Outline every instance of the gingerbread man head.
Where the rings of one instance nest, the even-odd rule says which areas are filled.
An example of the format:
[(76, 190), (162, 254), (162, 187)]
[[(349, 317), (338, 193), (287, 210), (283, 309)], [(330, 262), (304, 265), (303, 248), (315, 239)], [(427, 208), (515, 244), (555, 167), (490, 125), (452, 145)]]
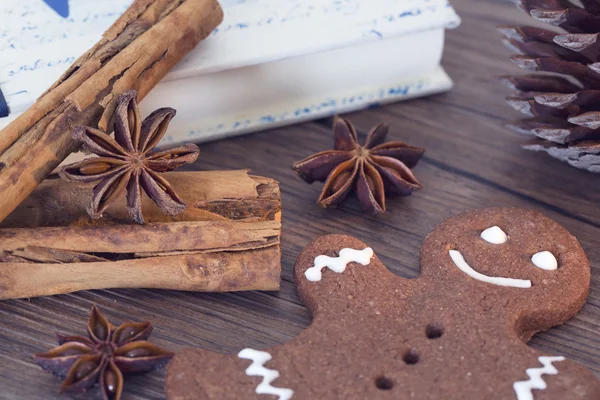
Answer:
[(166, 391), (170, 399), (317, 399), (374, 399), (407, 398), (430, 399), (600, 399), (600, 384), (591, 372), (559, 356), (541, 354), (524, 344), (534, 333), (569, 319), (583, 306), (589, 286), (590, 272), (586, 256), (575, 238), (559, 225), (537, 213), (518, 209), (487, 209), (472, 211), (447, 220), (427, 237), (421, 251), (421, 276), (413, 280), (398, 277), (387, 270), (368, 245), (348, 236), (330, 235), (315, 240), (299, 256), (293, 273), (300, 296), (315, 317), (311, 326), (291, 342), (266, 350), (244, 349), (232, 357), (199, 350), (188, 350), (176, 356), (169, 368)]

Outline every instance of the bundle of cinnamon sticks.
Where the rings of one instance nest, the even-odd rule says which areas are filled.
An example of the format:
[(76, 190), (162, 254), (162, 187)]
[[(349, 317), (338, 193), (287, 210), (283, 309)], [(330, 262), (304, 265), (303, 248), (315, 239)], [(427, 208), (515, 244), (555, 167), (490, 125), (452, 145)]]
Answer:
[(42, 296), (90, 289), (136, 287), (204, 291), (277, 290), (280, 282), (280, 212), (279, 187), (274, 180), (248, 175), (247, 171), (186, 172), (164, 174), (188, 206), (185, 212), (175, 217), (165, 215), (147, 198), (141, 206), (148, 225), (132, 225), (124, 199), (107, 210), (102, 220), (91, 220), (86, 211), (93, 185), (45, 179), (79, 144), (71, 136), (75, 127), (92, 126), (110, 133), (116, 98), (121, 93), (134, 88), (140, 101), (177, 62), (222, 21), (223, 14), (217, 0), (135, 0), (131, 6), (113, 25), (96, 45), (81, 57), (38, 100), (33, 106), (0, 132), (0, 299)]
[(86, 212), (92, 185), (48, 179), (0, 225), (0, 299), (31, 297), (102, 288), (152, 288), (203, 291), (278, 290), (280, 281), (280, 203), (279, 186), (274, 180), (248, 175), (247, 171), (216, 171), (212, 172), (174, 172), (164, 174), (188, 205), (186, 212), (174, 217), (163, 214), (151, 200), (145, 197), (142, 206), (148, 225), (131, 224), (124, 198), (107, 210), (103, 219), (93, 221)]

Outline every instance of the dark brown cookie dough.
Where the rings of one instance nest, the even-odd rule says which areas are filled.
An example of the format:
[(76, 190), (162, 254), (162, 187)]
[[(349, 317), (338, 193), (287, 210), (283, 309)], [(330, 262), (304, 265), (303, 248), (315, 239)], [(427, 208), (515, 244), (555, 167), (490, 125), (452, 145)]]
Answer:
[[(577, 240), (557, 223), (535, 212), (517, 209), (485, 209), (472, 211), (446, 220), (427, 237), (421, 251), (421, 276), (414, 280), (403, 279), (389, 272), (363, 242), (347, 236), (331, 235), (314, 240), (299, 256), (294, 271), (296, 285), (302, 299), (314, 316), (311, 326), (289, 343), (262, 351), (246, 349), (237, 356), (225, 356), (201, 350), (187, 350), (175, 356), (169, 367), (166, 386), (168, 399), (499, 399), (534, 400), (600, 399), (600, 383), (590, 371), (558, 355), (540, 353), (524, 344), (533, 334), (559, 324), (575, 315), (584, 304), (589, 287), (590, 271), (587, 259)], [(325, 265), (320, 276), (314, 260)], [(355, 262), (342, 262), (350, 259), (362, 261), (365, 265)]]

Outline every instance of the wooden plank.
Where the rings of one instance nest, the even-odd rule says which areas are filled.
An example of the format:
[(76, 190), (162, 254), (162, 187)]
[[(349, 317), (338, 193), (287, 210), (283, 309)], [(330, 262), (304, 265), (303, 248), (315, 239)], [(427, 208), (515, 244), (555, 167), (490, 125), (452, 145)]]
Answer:
[[(84, 292), (77, 294), (17, 301), (0, 302), (0, 353), (4, 362), (0, 364), (0, 381), (4, 383), (6, 392), (30, 399), (52, 399), (58, 384), (57, 380), (44, 374), (29, 358), (31, 353), (51, 347), (54, 342), (53, 331), (82, 334), (89, 309), (94, 302), (114, 321), (151, 319), (156, 326), (153, 339), (157, 344), (175, 350), (193, 346), (231, 353), (245, 346), (261, 348), (290, 340), (309, 324), (310, 316), (300, 304), (293, 287), (291, 275), (296, 256), (311, 239), (319, 235), (336, 232), (351, 234), (370, 244), (390, 269), (405, 277), (417, 276), (418, 251), (424, 237), (438, 223), (448, 216), (473, 207), (492, 205), (531, 207), (539, 209), (562, 224), (580, 239), (593, 265), (593, 288), (588, 303), (580, 315), (563, 326), (537, 336), (531, 342), (537, 348), (555, 354), (565, 354), (600, 373), (600, 340), (595, 333), (600, 329), (600, 229), (556, 213), (526, 199), (452, 173), (430, 163), (422, 163), (414, 171), (426, 185), (425, 189), (409, 197), (389, 200), (389, 212), (380, 217), (362, 216), (357, 201), (353, 200), (339, 210), (323, 210), (314, 203), (321, 184), (308, 185), (296, 178), (293, 171), (287, 167), (294, 160), (329, 145), (332, 139), (309, 124), (203, 146), (204, 159), (194, 167), (207, 169), (215, 166), (237, 168), (243, 163), (259, 174), (271, 176), (281, 182), (284, 232), (282, 239), (284, 281), (280, 293), (207, 294), (144, 290), (120, 290)], [(126, 394), (134, 398), (162, 398), (162, 372), (135, 378), (126, 387)], [(228, 155), (244, 152), (251, 151), (254, 157), (243, 160)], [(26, 384), (35, 379), (36, 385)]]

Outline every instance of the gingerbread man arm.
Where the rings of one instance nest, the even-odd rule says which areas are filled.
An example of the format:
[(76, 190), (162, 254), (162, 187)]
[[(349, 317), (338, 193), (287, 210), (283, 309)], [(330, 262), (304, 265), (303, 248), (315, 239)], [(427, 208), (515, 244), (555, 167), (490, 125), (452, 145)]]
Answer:
[(298, 257), (294, 270), (294, 281), (302, 301), (312, 313), (314, 318), (319, 318), (318, 314), (322, 312), (333, 315), (341, 313), (347, 306), (355, 307), (358, 299), (374, 296), (391, 288), (396, 291), (407, 291), (411, 285), (408, 280), (397, 277), (384, 266), (375, 253), (369, 246), (357, 239), (343, 235), (328, 235), (316, 239), (306, 247)]
[(271, 356), (270, 352), (251, 349), (245, 349), (239, 352), (237, 356), (219, 354), (205, 350), (193, 349), (187, 349), (177, 355), (170, 364), (166, 381), (166, 390), (168, 398), (174, 400), (197, 400), (208, 399), (212, 400), (243, 399), (271, 399), (287, 400), (292, 398), (293, 390), (277, 386), (276, 382), (280, 372), (268, 366)]

